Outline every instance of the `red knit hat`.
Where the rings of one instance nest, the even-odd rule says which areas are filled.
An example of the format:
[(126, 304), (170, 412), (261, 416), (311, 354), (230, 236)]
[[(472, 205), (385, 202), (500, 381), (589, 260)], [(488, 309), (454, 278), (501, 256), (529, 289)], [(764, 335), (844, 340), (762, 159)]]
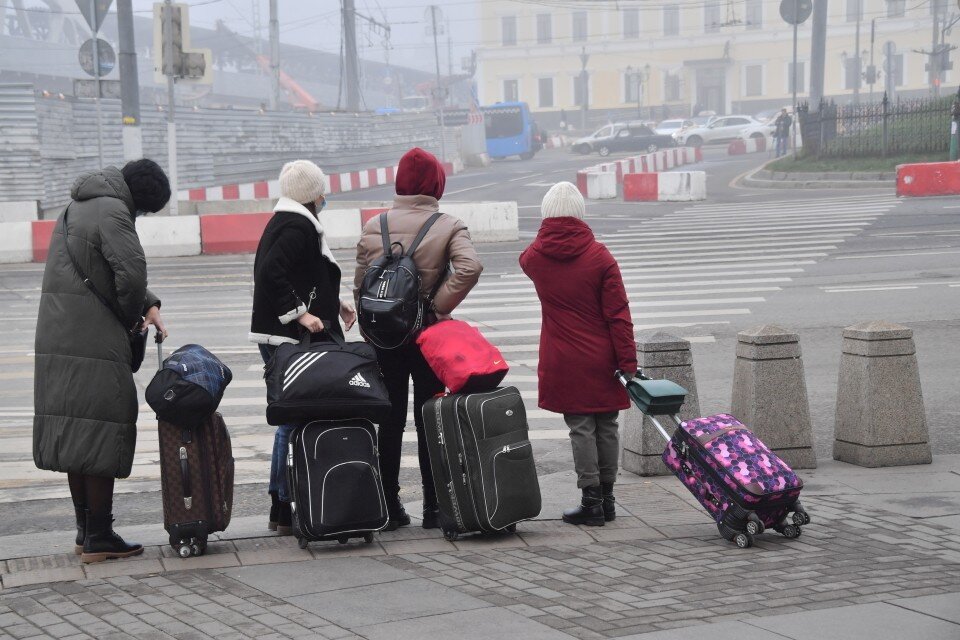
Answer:
[(406, 153), (400, 161), (395, 181), (396, 195), (424, 195), (431, 196), (439, 200), (443, 194), (445, 186), (445, 173), (442, 165), (435, 156), (419, 147), (415, 147)]

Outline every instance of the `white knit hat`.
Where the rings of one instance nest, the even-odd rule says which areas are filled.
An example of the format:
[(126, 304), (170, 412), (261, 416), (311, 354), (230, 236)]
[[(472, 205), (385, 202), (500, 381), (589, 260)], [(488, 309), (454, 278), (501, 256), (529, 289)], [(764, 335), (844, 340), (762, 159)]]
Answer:
[(572, 183), (564, 181), (556, 184), (550, 188), (542, 200), (541, 209), (542, 218), (565, 217), (572, 217), (583, 220), (585, 212), (585, 203), (582, 195)]
[(301, 204), (312, 203), (327, 193), (327, 177), (317, 165), (307, 160), (295, 160), (284, 165), (281, 170), (279, 178), (280, 195)]

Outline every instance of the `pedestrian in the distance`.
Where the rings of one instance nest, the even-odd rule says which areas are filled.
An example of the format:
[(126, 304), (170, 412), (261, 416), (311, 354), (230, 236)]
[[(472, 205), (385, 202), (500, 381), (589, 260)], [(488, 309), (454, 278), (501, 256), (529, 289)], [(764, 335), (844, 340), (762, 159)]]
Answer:
[[(254, 265), (254, 293), (250, 340), (258, 345), (264, 363), (268, 363), (280, 343), (300, 343), (303, 335), (310, 333), (314, 341), (323, 339), (322, 332), (327, 331), (343, 336), (338, 316), (350, 330), (356, 319), (356, 313), (352, 302), (339, 300), (341, 270), (328, 245), (319, 216), (326, 204), (327, 178), (318, 166), (308, 160), (297, 160), (284, 165), (279, 176), (280, 198), (259, 242)], [(282, 535), (290, 535), (292, 531), (291, 499), (286, 472), (286, 453), (294, 425), (282, 425), (276, 428), (268, 490), (271, 500), (268, 528)]]
[[(423, 528), (439, 527), (439, 511), (425, 436), (422, 412), (425, 402), (445, 388), (429, 366), (415, 341), (394, 349), (376, 349), (391, 404), (390, 417), (379, 425), (378, 438), (382, 480), (387, 502), (389, 520), (386, 531), (409, 525), (411, 521), (399, 496), (399, 479), (403, 434), (406, 427), (409, 383), (413, 381), (414, 420), (418, 438), (419, 465), (423, 487)], [(421, 277), (419, 297), (431, 306), (424, 327), (449, 316), (478, 282), (482, 267), (467, 228), (461, 220), (449, 215), (442, 215), (429, 230), (413, 256), (413, 260)], [(392, 208), (386, 213), (391, 243), (409, 247), (422, 227), (440, 208), (439, 201), (445, 189), (445, 171), (435, 156), (415, 147), (400, 159), (395, 183), (396, 195)], [(357, 296), (368, 267), (384, 254), (379, 215), (365, 225), (358, 243), (354, 295)]]
[(563, 513), (563, 522), (599, 526), (615, 518), (614, 486), (618, 470), (618, 411), (629, 408), (629, 400), (625, 390), (613, 375), (618, 369), (631, 377), (637, 372), (636, 350), (630, 308), (618, 264), (606, 247), (595, 239), (592, 230), (584, 220), (585, 202), (578, 189), (570, 182), (559, 182), (547, 192), (541, 204), (542, 223), (535, 241), (520, 255), (520, 266), (534, 284), (543, 309), (538, 370), (540, 408), (562, 414), (569, 429), (578, 487), (583, 491), (580, 505)]
[(160, 300), (147, 289), (147, 265), (134, 220), (141, 212), (156, 212), (165, 206), (171, 195), (168, 179), (156, 162), (144, 159), (128, 163), (122, 170), (111, 166), (82, 176), (73, 184), (69, 206), (55, 226), (45, 267), (35, 339), (35, 352), (33, 454), (37, 468), (66, 473), (76, 514), (77, 533), (75, 551), (85, 563), (139, 555), (144, 547), (126, 542), (112, 530), (114, 480), (130, 476), (136, 443), (138, 406), (131, 339), (152, 326), (165, 338), (166, 330), (160, 314)]
[(785, 155), (789, 148), (789, 141), (791, 133), (792, 119), (785, 107), (775, 120), (775, 130), (774, 134), (776, 145), (776, 157), (781, 157)]

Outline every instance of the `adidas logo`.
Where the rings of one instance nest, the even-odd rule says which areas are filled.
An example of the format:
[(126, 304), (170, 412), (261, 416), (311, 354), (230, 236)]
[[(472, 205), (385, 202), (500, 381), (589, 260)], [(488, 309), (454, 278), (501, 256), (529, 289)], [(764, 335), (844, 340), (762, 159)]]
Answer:
[(350, 386), (362, 387), (367, 388), (371, 388), (371, 385), (365, 380), (361, 374), (357, 373), (348, 383)]

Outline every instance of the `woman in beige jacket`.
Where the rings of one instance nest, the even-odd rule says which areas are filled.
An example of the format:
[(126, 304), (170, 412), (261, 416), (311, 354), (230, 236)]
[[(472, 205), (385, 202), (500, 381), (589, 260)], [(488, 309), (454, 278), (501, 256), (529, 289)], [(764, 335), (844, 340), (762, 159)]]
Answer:
[[(409, 382), (412, 377), (414, 389), (414, 419), (418, 437), (419, 459), (424, 499), (423, 528), (437, 528), (439, 515), (422, 420), (422, 407), (428, 399), (444, 391), (444, 387), (424, 359), (418, 346), (411, 342), (397, 349), (377, 349), (378, 358), (388, 390), (392, 406), (389, 418), (379, 425), (378, 440), (383, 484), (387, 499), (389, 518), (388, 531), (411, 524), (399, 496), (399, 476), (403, 434), (406, 424)], [(436, 289), (426, 324), (449, 316), (478, 282), (482, 267), (466, 226), (457, 218), (443, 214), (429, 230), (413, 257), (421, 278), (420, 295), (425, 302)], [(393, 208), (387, 212), (390, 240), (408, 247), (426, 221), (438, 211), (445, 184), (444, 168), (433, 155), (415, 147), (400, 160), (396, 178), (396, 195)], [(356, 298), (368, 267), (383, 254), (379, 216), (365, 224), (358, 246), (354, 292)]]

